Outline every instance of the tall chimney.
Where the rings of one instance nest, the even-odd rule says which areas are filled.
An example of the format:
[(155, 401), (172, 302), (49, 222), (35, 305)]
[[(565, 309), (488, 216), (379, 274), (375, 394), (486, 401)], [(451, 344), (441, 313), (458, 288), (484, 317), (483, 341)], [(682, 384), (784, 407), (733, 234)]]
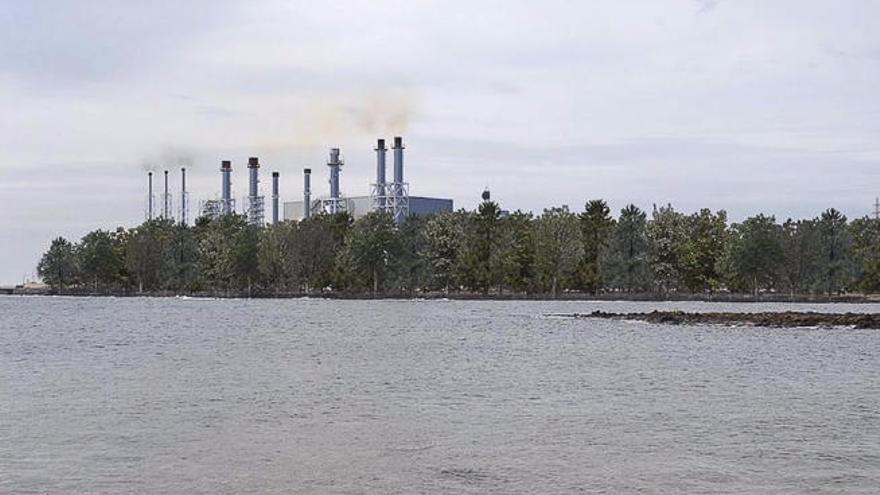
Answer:
[(183, 226), (188, 224), (188, 200), (186, 186), (186, 168), (182, 166), (181, 171), (181, 187), (180, 210), (180, 222)]
[(311, 197), (310, 190), (310, 182), (311, 168), (304, 168), (304, 187), (303, 210), (303, 219), (307, 219), (310, 218), (311, 211), (310, 210), (311, 205), (310, 204)]
[(376, 179), (376, 193), (378, 197), (378, 207), (380, 212), (385, 211), (386, 205), (385, 195), (387, 194), (386, 189), (386, 154), (385, 139), (378, 139), (376, 148), (375, 149), (377, 158)]
[(394, 138), (393, 152), (394, 170), (394, 185), (392, 193), (394, 197), (394, 209), (393, 213), (396, 224), (402, 224), (406, 218), (408, 206), (404, 197), (407, 193), (404, 183), (404, 174), (403, 153), (404, 147), (402, 141), (402, 137), (398, 136)]
[(168, 170), (164, 170), (164, 183), (163, 206), (163, 218), (167, 220), (170, 216), (169, 207), (170, 209), (169, 199)]
[(153, 173), (148, 171), (148, 198), (147, 219), (152, 221), (154, 208), (153, 203)]
[(248, 161), (249, 177), (249, 196), (252, 198), (256, 198), (258, 195), (258, 176), (259, 162), (257, 157), (250, 157)]
[(272, 172), (272, 223), (276, 225), (279, 221), (279, 172), (275, 171), (276, 172)]
[(221, 161), (222, 185), (222, 213), (227, 215), (232, 213), (231, 182), (231, 161), (227, 160)]
[(402, 137), (399, 136), (394, 138), (393, 152), (394, 168), (394, 181), (399, 187), (404, 181), (404, 174), (403, 153), (404, 147), (402, 141)]
[(340, 196), (339, 177), (340, 168), (341, 164), (339, 158), (339, 148), (331, 148), (330, 153), (330, 158), (328, 165), (330, 168), (330, 200), (338, 200)]

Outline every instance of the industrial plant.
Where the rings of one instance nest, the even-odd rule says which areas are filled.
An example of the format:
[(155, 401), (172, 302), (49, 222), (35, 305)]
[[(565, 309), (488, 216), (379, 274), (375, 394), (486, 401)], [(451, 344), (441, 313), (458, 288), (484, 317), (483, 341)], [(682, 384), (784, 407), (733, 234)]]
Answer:
[[(315, 214), (334, 214), (346, 212), (355, 219), (373, 211), (386, 212), (392, 215), (396, 223), (401, 224), (410, 216), (418, 216), (453, 210), (453, 199), (409, 195), (409, 185), (404, 179), (404, 148), (402, 136), (394, 139), (391, 149), (393, 158), (393, 177), (391, 181), (386, 180), (386, 155), (388, 150), (384, 139), (378, 139), (374, 150), (376, 154), (376, 181), (370, 185), (370, 194), (366, 196), (347, 196), (342, 191), (340, 178), (344, 162), (339, 148), (330, 148), (327, 164), (329, 186), (327, 195), (313, 194), (311, 178), (313, 168), (304, 168), (302, 200), (281, 203), (280, 186), (280, 172), (272, 171), (271, 223), (287, 220), (299, 221)], [(241, 213), (251, 225), (262, 226), (266, 224), (264, 196), (260, 192), (259, 168), (260, 164), (257, 156), (248, 159), (248, 194), (241, 202)], [(200, 215), (213, 218), (237, 212), (232, 190), (232, 161), (223, 160), (220, 167), (221, 177), (220, 198), (201, 201), (199, 208)], [(153, 185), (153, 172), (148, 172), (148, 196), (145, 216), (149, 220), (157, 217), (172, 219), (173, 200), (169, 188), (168, 170), (164, 174), (164, 188), (161, 197), (161, 211), (157, 216)], [(186, 187), (186, 169), (181, 167), (181, 187), (177, 220), (184, 224), (188, 222), (189, 196)]]

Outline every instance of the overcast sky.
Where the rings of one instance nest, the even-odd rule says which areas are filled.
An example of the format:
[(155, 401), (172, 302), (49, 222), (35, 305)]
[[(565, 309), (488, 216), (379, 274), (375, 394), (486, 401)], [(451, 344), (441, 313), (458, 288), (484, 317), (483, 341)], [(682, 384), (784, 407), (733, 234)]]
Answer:
[(75, 241), (90, 229), (133, 226), (144, 219), (146, 170), (170, 168), (175, 191), (180, 165), (189, 165), (193, 204), (219, 194), (219, 160), (233, 159), (235, 195), (246, 194), (246, 157), (260, 156), (266, 192), (271, 170), (281, 171), (283, 199), (301, 198), (301, 168), (312, 166), (314, 187), (325, 192), (327, 147), (340, 146), (346, 160), (341, 187), (347, 195), (367, 194), (374, 169), (372, 153), (375, 138), (403, 134), (407, 145), (407, 176), (412, 194), (452, 197), (457, 207), (473, 208), (486, 185), (504, 208), (530, 210), (565, 204), (578, 211), (589, 198), (606, 198), (615, 212), (631, 202), (643, 208), (669, 203), (681, 210), (726, 209), (734, 222), (759, 211), (786, 217), (811, 217), (832, 205), (851, 217), (866, 215), (880, 191), (880, 37), (876, 28), (880, 2), (832, 0), (496, 1), (179, 1), (121, 2), (113, 0), (40, 1), (0, 0), (0, 283), (15, 283), (30, 275), (52, 238), (61, 234)]

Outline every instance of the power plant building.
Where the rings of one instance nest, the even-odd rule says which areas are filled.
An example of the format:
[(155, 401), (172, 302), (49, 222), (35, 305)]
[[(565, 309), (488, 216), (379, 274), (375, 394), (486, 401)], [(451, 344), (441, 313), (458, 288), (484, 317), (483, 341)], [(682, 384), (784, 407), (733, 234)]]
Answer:
[(311, 169), (304, 169), (304, 201), (284, 202), (283, 219), (299, 221), (316, 213), (335, 213), (346, 212), (354, 218), (358, 218), (372, 211), (386, 211), (392, 215), (397, 223), (402, 223), (409, 215), (422, 216), (449, 211), (454, 208), (452, 199), (415, 196), (409, 196), (409, 185), (404, 181), (403, 150), (402, 137), (395, 137), (393, 148), (393, 178), (391, 182), (386, 181), (386, 148), (384, 139), (379, 139), (376, 148), (376, 183), (371, 185), (371, 195), (347, 197), (340, 192), (340, 173), (343, 163), (339, 156), (339, 148), (331, 149), (328, 164), (330, 175), (330, 185), (329, 196), (322, 198), (313, 197), (311, 189)]

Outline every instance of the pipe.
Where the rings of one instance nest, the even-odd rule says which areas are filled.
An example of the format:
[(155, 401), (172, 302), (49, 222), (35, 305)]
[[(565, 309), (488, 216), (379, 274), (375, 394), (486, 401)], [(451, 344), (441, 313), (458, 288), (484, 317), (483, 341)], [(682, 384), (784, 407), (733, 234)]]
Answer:
[(310, 210), (311, 207), (310, 202), (310, 182), (311, 168), (304, 168), (304, 187), (303, 210), (303, 219), (307, 219), (310, 218), (311, 211)]
[(188, 222), (188, 207), (187, 203), (186, 180), (186, 168), (182, 166), (181, 171), (181, 190), (180, 209), (181, 207), (180, 216), (180, 223), (185, 226)]
[(153, 174), (152, 172), (148, 172), (148, 209), (147, 216), (148, 220), (152, 220), (153, 214), (153, 182), (152, 178)]
[(222, 185), (222, 213), (227, 215), (232, 213), (231, 188), (231, 161), (227, 160), (221, 161)]
[(378, 205), (379, 211), (384, 211), (386, 206), (386, 154), (385, 139), (378, 139), (376, 148), (375, 149), (377, 155), (376, 182), (376, 193), (378, 197)]
[(163, 218), (168, 220), (169, 216), (169, 207), (170, 207), (169, 203), (168, 182), (168, 172), (166, 169), (164, 172), (164, 184), (163, 207)]
[(272, 172), (272, 223), (276, 225), (279, 221), (279, 172), (275, 171), (277, 172)]

